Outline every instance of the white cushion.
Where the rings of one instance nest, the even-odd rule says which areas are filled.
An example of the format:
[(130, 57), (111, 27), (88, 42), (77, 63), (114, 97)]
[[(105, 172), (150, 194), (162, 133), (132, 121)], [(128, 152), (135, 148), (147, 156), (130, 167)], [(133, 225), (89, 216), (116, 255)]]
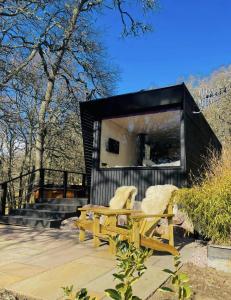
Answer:
[(142, 211), (146, 214), (163, 214), (165, 211), (168, 205), (172, 195), (172, 192), (178, 189), (176, 186), (168, 184), (164, 185), (158, 185), (149, 187), (146, 191), (146, 193), (145, 197), (142, 201), (141, 206)]
[(135, 197), (137, 193), (137, 188), (134, 186), (123, 186), (116, 189), (114, 197), (110, 200), (109, 205), (111, 209), (121, 209), (125, 208), (127, 201), (130, 201), (130, 207), (128, 208), (132, 209), (134, 204)]

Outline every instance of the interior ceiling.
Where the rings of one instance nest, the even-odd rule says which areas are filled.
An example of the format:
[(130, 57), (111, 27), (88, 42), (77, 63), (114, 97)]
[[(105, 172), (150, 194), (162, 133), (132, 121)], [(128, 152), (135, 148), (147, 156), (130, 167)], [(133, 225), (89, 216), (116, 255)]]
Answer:
[(180, 110), (173, 110), (171, 111), (161, 112), (149, 114), (117, 118), (105, 120), (106, 121), (112, 122), (134, 134), (139, 134), (143, 133), (151, 135), (157, 139), (179, 139), (180, 125)]

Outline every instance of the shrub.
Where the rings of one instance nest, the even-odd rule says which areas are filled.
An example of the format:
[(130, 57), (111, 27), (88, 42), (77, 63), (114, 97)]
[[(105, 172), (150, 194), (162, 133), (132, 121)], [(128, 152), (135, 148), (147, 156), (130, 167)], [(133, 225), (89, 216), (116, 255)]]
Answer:
[(87, 289), (83, 288), (76, 292), (74, 292), (73, 287), (73, 285), (69, 286), (71, 287), (62, 287), (62, 288), (64, 292), (65, 300), (96, 300), (96, 298), (91, 298), (88, 294), (88, 293)]
[[(194, 178), (194, 184), (192, 188), (186, 188), (178, 190), (175, 194), (174, 199), (180, 206), (181, 209), (187, 213), (193, 224), (196, 231), (205, 238), (209, 239), (214, 243), (226, 245), (231, 245), (231, 159), (230, 161), (231, 153), (231, 147), (225, 147), (221, 157), (213, 153), (211, 155), (206, 166), (206, 171), (202, 178)], [(198, 182), (202, 179), (201, 183)]]
[(139, 300), (141, 299), (133, 295), (132, 287), (135, 282), (140, 279), (140, 277), (145, 273), (146, 267), (144, 264), (145, 260), (152, 254), (152, 251), (142, 248), (136, 248), (133, 244), (126, 241), (119, 241), (118, 237), (115, 238), (116, 248), (116, 255), (118, 272), (113, 274), (114, 278), (120, 282), (115, 286), (115, 289), (105, 289), (106, 295), (115, 300)]
[(182, 264), (179, 256), (175, 256), (174, 259), (174, 263), (175, 271), (170, 270), (168, 269), (164, 269), (163, 271), (168, 274), (170, 275), (171, 281), (173, 288), (165, 287), (159, 288), (159, 291), (175, 294), (178, 300), (182, 300), (189, 299), (192, 293), (191, 287), (190, 286), (188, 282), (189, 282), (189, 278), (187, 274), (179, 272), (180, 268)]

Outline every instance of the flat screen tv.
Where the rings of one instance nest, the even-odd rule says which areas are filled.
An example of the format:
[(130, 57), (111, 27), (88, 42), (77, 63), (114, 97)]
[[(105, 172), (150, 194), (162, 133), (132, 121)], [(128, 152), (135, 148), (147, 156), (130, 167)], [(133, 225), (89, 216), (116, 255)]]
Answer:
[(111, 153), (118, 154), (119, 154), (119, 145), (120, 145), (119, 141), (115, 140), (116, 139), (109, 138), (106, 146), (106, 150)]

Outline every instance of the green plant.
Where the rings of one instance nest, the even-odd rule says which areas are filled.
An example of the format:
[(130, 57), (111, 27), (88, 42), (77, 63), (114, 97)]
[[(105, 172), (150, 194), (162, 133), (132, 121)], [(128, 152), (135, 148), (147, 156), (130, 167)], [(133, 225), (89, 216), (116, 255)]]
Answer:
[(231, 154), (231, 146), (224, 148), (221, 158), (213, 153), (207, 163), (206, 171), (203, 177), (199, 178), (201, 182), (199, 183), (198, 178), (194, 180), (194, 184), (192, 188), (179, 189), (174, 196), (174, 200), (178, 203), (180, 208), (187, 213), (188, 217), (192, 221), (194, 228), (199, 234), (207, 239), (210, 239), (213, 243), (227, 245), (231, 245), (231, 168), (231, 162), (230, 158)]
[(113, 299), (118, 300), (139, 300), (139, 297), (133, 295), (132, 285), (145, 273), (146, 267), (144, 264), (145, 260), (152, 254), (152, 251), (145, 249), (140, 248), (136, 248), (133, 244), (126, 241), (119, 241), (118, 237), (113, 239), (116, 244), (117, 253), (116, 251), (117, 266), (119, 270), (117, 273), (113, 274), (114, 278), (120, 282), (115, 286), (115, 289), (105, 289), (106, 295)]
[(88, 292), (86, 288), (83, 288), (76, 292), (73, 291), (73, 285), (69, 286), (71, 287), (62, 287), (62, 288), (64, 292), (64, 296), (66, 296), (65, 300), (94, 300), (97, 298), (91, 298), (88, 294)]
[[(133, 295), (132, 286), (143, 274), (147, 268), (144, 264), (145, 260), (152, 254), (152, 251), (146, 249), (140, 248), (136, 248), (133, 244), (126, 241), (120, 241), (118, 235), (112, 239), (115, 244), (116, 248), (116, 252), (117, 266), (119, 270), (118, 272), (113, 274), (114, 278), (120, 281), (115, 287), (115, 289), (106, 289), (105, 292), (110, 298), (117, 300), (139, 300), (139, 297)], [(76, 292), (73, 291), (73, 285), (69, 287), (63, 287), (64, 294), (67, 298), (65, 300), (94, 300), (97, 298), (92, 298), (88, 295), (88, 291), (84, 288)]]
[(167, 287), (165, 287), (159, 288), (160, 291), (165, 292), (174, 293), (177, 297), (177, 299), (181, 300), (188, 299), (191, 295), (191, 288), (188, 282), (189, 282), (189, 277), (184, 273), (179, 273), (179, 269), (181, 265), (180, 257), (179, 256), (175, 256), (174, 259), (174, 264), (175, 270), (174, 272), (168, 269), (166, 269), (162, 270), (166, 273), (170, 274), (171, 279), (171, 283), (174, 289)]

